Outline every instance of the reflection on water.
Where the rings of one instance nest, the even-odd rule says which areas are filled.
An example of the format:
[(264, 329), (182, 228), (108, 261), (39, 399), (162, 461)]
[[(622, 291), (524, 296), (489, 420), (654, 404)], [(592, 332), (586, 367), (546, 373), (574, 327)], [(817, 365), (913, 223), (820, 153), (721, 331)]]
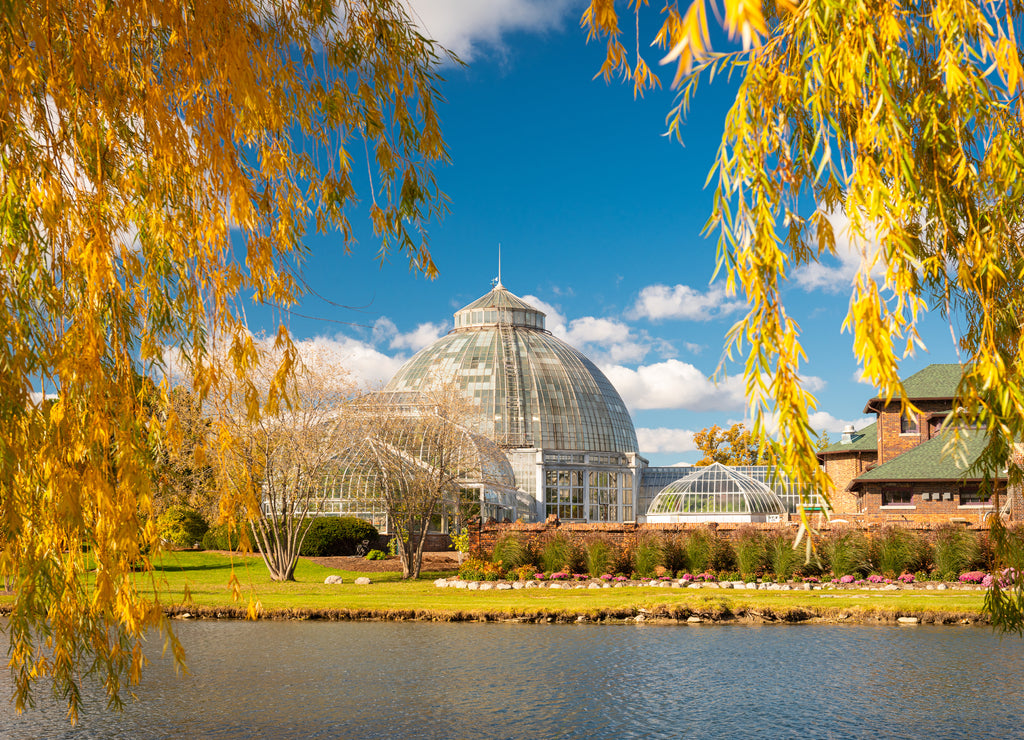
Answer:
[[(970, 627), (756, 626), (643, 626), (244, 622), (189, 622), (176, 627), (189, 654), (190, 677), (176, 676), (168, 660), (156, 658), (137, 691), (138, 699), (121, 716), (105, 712), (102, 700), (93, 700), (76, 728), (68, 728), (62, 709), (41, 692), (38, 709), (18, 718), (11, 705), (0, 716), (0, 738), (428, 738), (677, 737), (940, 738), (1021, 736), (1020, 718), (1024, 708), (1024, 644), (1017, 638), (1002, 639), (983, 629)], [(0, 693), (10, 696), (10, 676), (0, 671)]]

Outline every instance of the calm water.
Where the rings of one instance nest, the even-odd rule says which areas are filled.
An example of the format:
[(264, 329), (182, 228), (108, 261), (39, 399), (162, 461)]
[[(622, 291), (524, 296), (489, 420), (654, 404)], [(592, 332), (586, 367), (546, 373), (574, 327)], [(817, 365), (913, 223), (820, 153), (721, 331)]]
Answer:
[[(167, 661), (158, 659), (145, 676), (136, 701), (121, 715), (111, 715), (95, 700), (76, 728), (69, 730), (61, 710), (42, 693), (37, 709), (19, 718), (9, 704), (0, 716), (1, 738), (636, 738), (641, 737), (890, 738), (1024, 738), (1024, 643), (975, 627), (749, 626), (606, 626), (459, 624), (190, 622), (177, 627), (190, 656), (191, 676), (176, 676)], [(9, 675), (0, 670), (0, 693), (10, 696)]]

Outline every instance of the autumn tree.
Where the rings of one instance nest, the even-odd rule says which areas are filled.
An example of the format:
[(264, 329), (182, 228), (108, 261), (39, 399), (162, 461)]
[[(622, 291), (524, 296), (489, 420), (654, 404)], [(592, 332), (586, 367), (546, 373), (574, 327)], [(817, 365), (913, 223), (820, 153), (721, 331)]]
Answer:
[(155, 453), (153, 480), (154, 487), (152, 508), (154, 516), (171, 507), (182, 506), (198, 512), (209, 522), (217, 517), (219, 505), (214, 469), (208, 456), (211, 445), (211, 419), (205, 413), (197, 395), (183, 385), (174, 385), (165, 394), (153, 385), (154, 400), (158, 403), (166, 400), (166, 406), (154, 409), (172, 437), (160, 444)]
[[(308, 346), (298, 359), (295, 371), (286, 377), (284, 389), (288, 401), (253, 417), (247, 406), (253, 400), (238, 391), (223, 398), (212, 395), (208, 401), (222, 431), (214, 447), (221, 490), (231, 491), (222, 508), (228, 520), (234, 520), (240, 511), (250, 530), (251, 541), (261, 555), (273, 581), (291, 581), (310, 520), (325, 510), (324, 480), (338, 454), (349, 444), (354, 428), (347, 408), (355, 393), (355, 387), (340, 364), (329, 354)], [(281, 361), (273, 350), (261, 352), (260, 361), (250, 372), (248, 378), (261, 394), (257, 400), (264, 408)], [(232, 505), (239, 506), (239, 512), (227, 508)]]
[[(1021, 468), (1011, 461), (1012, 444), (1024, 438), (1024, 336), (1019, 328), (1024, 311), (1024, 254), (1021, 249), (1024, 189), (1022, 54), (1017, 35), (1024, 26), (1024, 4), (1018, 1), (812, 2), (725, 0), (720, 4), (696, 0), (688, 3), (667, 2), (655, 41), (664, 51), (680, 96), (669, 116), (669, 129), (678, 135), (698, 85), (726, 72), (737, 85), (710, 180), (715, 183), (708, 233), (717, 233), (719, 265), (730, 291), (742, 292), (750, 309), (726, 336), (727, 356), (745, 355), (746, 394), (754, 410), (754, 434), (762, 438), (768, 413), (777, 423), (776, 451), (785, 471), (801, 490), (830, 490), (832, 484), (817, 463), (809, 415), (818, 402), (802, 384), (800, 327), (787, 309), (784, 288), (795, 271), (836, 255), (835, 218), (841, 215), (849, 224), (846, 237), (861, 256), (842, 328), (851, 334), (853, 349), (866, 377), (885, 399), (906, 398), (900, 381), (899, 360), (922, 345), (917, 324), (929, 309), (945, 315), (955, 331), (963, 367), (952, 424), (984, 427), (987, 445), (976, 465), (993, 486), (1007, 465), (1011, 482), (1021, 481)], [(606, 39), (605, 77), (622, 74), (639, 94), (661, 82), (641, 55), (640, 20), (646, 1), (591, 0), (581, 20), (590, 38)], [(1024, 632), (1024, 583), (989, 596), (996, 622)], [(1003, 565), (1024, 566), (1024, 543), (1015, 542), (996, 517), (992, 536)], [(708, 18), (719, 19), (733, 41), (723, 50), (712, 49)], [(634, 51), (633, 19), (620, 26), (619, 8), (637, 18)]]
[[(357, 184), (369, 178), (365, 206), (383, 254), (397, 250), (417, 272), (436, 273), (424, 236), (426, 224), (446, 208), (432, 169), (447, 157), (436, 114), (439, 48), (416, 32), (402, 0), (182, 2), (98, 3), (82, 0), (42, 3), (0, 2), (0, 173), (0, 328), (0, 532), (0, 576), (14, 582), (15, 596), (6, 632), (17, 710), (30, 703), (32, 683), (44, 676), (75, 718), (81, 677), (96, 677), (117, 706), (124, 683), (139, 678), (144, 630), (160, 626), (181, 658), (156, 594), (140, 591), (134, 573), (160, 551), (152, 522), (154, 448), (181, 436), (158, 414), (147, 412), (144, 376), (162, 378), (167, 348), (177, 348), (201, 402), (215, 385), (238, 386), (251, 401), (250, 414), (283, 404), (289, 358), (262, 397), (246, 377), (258, 351), (244, 324), (243, 299), (289, 307), (302, 293), (300, 266), (309, 228), (333, 232), (344, 252), (352, 249)], [(213, 340), (230, 348), (224, 356), (209, 352)], [(43, 408), (35, 399), (43, 392), (57, 397)]]
[(695, 445), (704, 455), (696, 464), (698, 466), (710, 465), (716, 462), (725, 465), (757, 465), (766, 464), (767, 455), (756, 437), (741, 423), (735, 423), (728, 429), (721, 428), (716, 425), (696, 432), (693, 437)]

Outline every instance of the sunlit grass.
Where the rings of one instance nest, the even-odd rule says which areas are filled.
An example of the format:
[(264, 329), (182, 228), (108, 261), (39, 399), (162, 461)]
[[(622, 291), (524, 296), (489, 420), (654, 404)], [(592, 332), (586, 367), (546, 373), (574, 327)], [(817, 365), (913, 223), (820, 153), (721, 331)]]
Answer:
[[(647, 587), (596, 589), (538, 589), (473, 591), (433, 586), (437, 573), (425, 573), (419, 581), (402, 581), (398, 573), (366, 573), (331, 569), (300, 558), (293, 583), (272, 583), (259, 556), (227, 556), (213, 553), (167, 552), (154, 563), (154, 572), (136, 575), (140, 589), (156, 588), (164, 607), (245, 608), (250, 600), (257, 600), (264, 611), (291, 610), (310, 611), (411, 612), (442, 617), (565, 615), (628, 615), (643, 609), (657, 614), (689, 609), (702, 614), (772, 613), (779, 615), (801, 608), (825, 616), (847, 611), (854, 617), (897, 612), (901, 614), (936, 612), (980, 615), (984, 591), (882, 591), (868, 590), (786, 591), (686, 589)], [(232, 574), (238, 579), (241, 601), (233, 601)], [(342, 575), (344, 584), (324, 585), (327, 575)], [(359, 587), (352, 582), (359, 576), (370, 576), (373, 584)], [(12, 602), (12, 595), (0, 596), (0, 604)]]

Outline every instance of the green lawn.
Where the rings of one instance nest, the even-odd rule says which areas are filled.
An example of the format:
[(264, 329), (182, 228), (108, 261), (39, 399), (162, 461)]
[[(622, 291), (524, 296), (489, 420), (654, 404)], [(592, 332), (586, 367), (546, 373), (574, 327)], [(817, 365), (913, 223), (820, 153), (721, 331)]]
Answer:
[[(852, 621), (892, 621), (895, 617), (914, 615), (928, 621), (977, 620), (981, 613), (984, 591), (865, 590), (775, 591), (674, 589), (651, 587), (558, 590), (540, 589), (474, 591), (434, 587), (433, 580), (441, 574), (427, 572), (417, 581), (403, 582), (397, 573), (361, 573), (330, 569), (300, 558), (294, 583), (273, 583), (259, 557), (189, 552), (167, 552), (155, 564), (154, 572), (137, 575), (140, 588), (158, 588), (162, 605), (174, 613), (189, 611), (203, 615), (239, 615), (256, 601), (266, 616), (309, 618), (407, 618), (447, 620), (528, 618), (533, 620), (580, 617), (621, 619), (645, 612), (648, 616), (681, 619), (691, 616), (736, 618), (755, 621), (800, 620), (813, 616)], [(345, 584), (324, 585), (326, 575), (342, 575)], [(356, 586), (353, 579), (364, 574), (374, 580), (370, 586)], [(0, 607), (13, 601), (12, 595), (0, 595)], [(238, 599), (231, 584), (233, 574), (238, 580)]]
[[(476, 591), (436, 588), (432, 582), (439, 574), (426, 572), (419, 581), (403, 582), (397, 573), (360, 573), (330, 569), (301, 558), (294, 583), (272, 583), (260, 558), (244, 556), (229, 557), (213, 553), (165, 552), (152, 574), (140, 574), (140, 583), (157, 583), (164, 606), (204, 613), (209, 610), (245, 608), (251, 599), (257, 600), (264, 612), (294, 611), (296, 616), (327, 616), (347, 612), (359, 617), (458, 619), (585, 615), (593, 618), (630, 616), (644, 610), (655, 616), (685, 619), (688, 615), (721, 615), (755, 619), (798, 618), (801, 609), (822, 617), (859, 620), (890, 619), (896, 616), (938, 614), (948, 621), (955, 616), (978, 618), (985, 593), (981, 591), (868, 590), (774, 591), (671, 589), (651, 587), (631, 587), (615, 589)], [(324, 577), (333, 574), (344, 576), (345, 584), (324, 585)], [(241, 601), (233, 601), (232, 573), (239, 579)], [(356, 586), (352, 580), (366, 574), (374, 581), (370, 586)]]

